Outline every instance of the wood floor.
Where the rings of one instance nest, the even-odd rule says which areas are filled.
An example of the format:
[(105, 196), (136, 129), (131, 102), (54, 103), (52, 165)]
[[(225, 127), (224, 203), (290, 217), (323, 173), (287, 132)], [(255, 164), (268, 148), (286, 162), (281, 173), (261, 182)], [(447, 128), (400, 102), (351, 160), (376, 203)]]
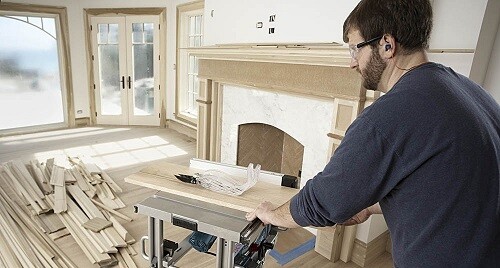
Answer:
[[(108, 173), (124, 191), (120, 196), (127, 206), (119, 211), (132, 218), (132, 222), (120, 221), (124, 226), (137, 241), (134, 245), (134, 249), (139, 253), (133, 258), (138, 267), (148, 267), (147, 261), (141, 258), (139, 238), (147, 234), (147, 217), (133, 213), (133, 205), (154, 194), (155, 191), (123, 182), (123, 178), (138, 171), (154, 161), (168, 161), (175, 164), (188, 165), (190, 159), (194, 157), (196, 152), (196, 140), (168, 129), (145, 127), (87, 127), (5, 137), (0, 138), (0, 163), (16, 159), (26, 162), (33, 159), (37, 159), (41, 162), (45, 162), (47, 158), (70, 156), (83, 156), (92, 157), (98, 165)], [(332, 263), (314, 251), (310, 251), (282, 267), (271, 257), (267, 257), (264, 267), (270, 268), (285, 267), (320, 267), (353, 268), (358, 266), (351, 262), (346, 264), (342, 262)], [(65, 253), (80, 267), (98, 267), (87, 260), (83, 252), (77, 245), (71, 236), (67, 236), (56, 241)], [(215, 257), (192, 250), (177, 263), (176, 267), (202, 268), (215, 266)], [(170, 225), (165, 225), (165, 238), (178, 242), (188, 235), (190, 231)], [(387, 253), (378, 258), (370, 267), (392, 267), (391, 255)], [(287, 243), (287, 241), (278, 240), (278, 243)]]

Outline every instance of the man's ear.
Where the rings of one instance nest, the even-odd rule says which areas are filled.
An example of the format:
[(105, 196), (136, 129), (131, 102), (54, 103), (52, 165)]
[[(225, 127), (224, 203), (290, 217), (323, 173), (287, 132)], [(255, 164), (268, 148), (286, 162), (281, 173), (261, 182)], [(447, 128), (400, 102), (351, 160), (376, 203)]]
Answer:
[(395, 39), (392, 35), (388, 34), (385, 34), (381, 39), (379, 42), (379, 44), (382, 48), (382, 58), (387, 59), (393, 58), (396, 52), (396, 43)]

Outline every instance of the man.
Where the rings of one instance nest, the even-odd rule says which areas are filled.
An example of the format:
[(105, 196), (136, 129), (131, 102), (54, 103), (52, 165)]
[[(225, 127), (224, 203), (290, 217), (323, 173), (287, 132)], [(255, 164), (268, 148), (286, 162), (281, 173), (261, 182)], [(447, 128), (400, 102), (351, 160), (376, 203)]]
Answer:
[(344, 41), (348, 43), (352, 58), (350, 67), (360, 72), (365, 88), (386, 92), (353, 122), (336, 152), (324, 169), (306, 184), (300, 192), (287, 203), (277, 208), (267, 201), (246, 216), (248, 220), (259, 218), (265, 223), (291, 228), (302, 226), (331, 226), (337, 223), (353, 224), (363, 222), (373, 213), (383, 213), (393, 241), (393, 258), (396, 267), (491, 267), (500, 265), (500, 106), (484, 89), (451, 69), (428, 61), (425, 52), (432, 26), (432, 9), (428, 0), (362, 0), (344, 22)]

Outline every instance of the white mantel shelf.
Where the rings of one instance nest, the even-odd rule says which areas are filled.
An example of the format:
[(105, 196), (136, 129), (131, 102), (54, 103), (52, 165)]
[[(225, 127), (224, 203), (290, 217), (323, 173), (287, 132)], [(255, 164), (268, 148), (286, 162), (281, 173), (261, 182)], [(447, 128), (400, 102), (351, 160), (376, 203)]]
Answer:
[(238, 46), (224, 46), (193, 48), (184, 48), (192, 55), (202, 59), (222, 60), (231, 61), (264, 62), (294, 64), (301, 64), (325, 66), (349, 67), (351, 59), (348, 48), (338, 45), (324, 44), (326, 45), (260, 45)]

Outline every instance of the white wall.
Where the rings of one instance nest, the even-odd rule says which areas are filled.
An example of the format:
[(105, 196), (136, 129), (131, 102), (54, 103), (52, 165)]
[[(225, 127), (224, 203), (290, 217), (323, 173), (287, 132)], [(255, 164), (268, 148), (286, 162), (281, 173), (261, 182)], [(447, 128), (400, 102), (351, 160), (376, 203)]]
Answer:
[(500, 103), (500, 25), (499, 25), (495, 41), (489, 62), (485, 79), (483, 85), (485, 89), (491, 93), (498, 103)]
[(475, 49), (480, 31), (482, 20), (488, 0), (434, 0), (432, 5), (434, 14), (433, 23), (433, 32), (431, 33), (430, 46), (431, 49)]
[[(344, 0), (340, 1), (324, 0), (311, 0), (307, 1), (297, 0), (290, 1), (270, 0), (235, 1), (231, 0), (205, 0), (204, 28), (205, 32), (204, 41), (204, 46), (223, 44), (246, 43), (296, 44), (311, 43), (336, 43), (343, 44), (342, 36), (343, 32), (342, 26), (346, 17), (357, 4), (359, 0)], [(256, 28), (257, 21), (264, 23), (262, 28)], [(269, 16), (275, 14), (275, 21), (270, 23)], [(274, 34), (269, 34), (269, 28), (275, 28)]]

